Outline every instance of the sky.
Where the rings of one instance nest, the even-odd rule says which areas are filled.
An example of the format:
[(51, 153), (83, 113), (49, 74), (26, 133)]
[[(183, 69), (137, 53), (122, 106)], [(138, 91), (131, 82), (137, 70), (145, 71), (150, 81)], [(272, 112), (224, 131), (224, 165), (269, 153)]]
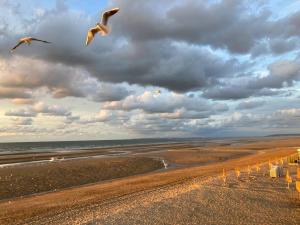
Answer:
[[(105, 1), (93, 0), (0, 0), (0, 142), (28, 141), (90, 140), (171, 137), (233, 137), (299, 133), (300, 123), (300, 1), (292, 0), (159, 0), (109, 0)], [(111, 33), (106, 37), (96, 36), (91, 45), (85, 48), (85, 40), (88, 29), (92, 27), (99, 21), (102, 11), (119, 6), (120, 12), (109, 19)], [(11, 54), (10, 49), (24, 36), (31, 36), (51, 42), (53, 44), (33, 43), (29, 46), (23, 45)]]

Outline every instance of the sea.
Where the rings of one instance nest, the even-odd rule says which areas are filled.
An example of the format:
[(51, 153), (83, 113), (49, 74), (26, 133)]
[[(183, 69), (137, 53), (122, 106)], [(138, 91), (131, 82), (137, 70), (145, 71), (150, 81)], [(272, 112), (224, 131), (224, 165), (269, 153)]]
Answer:
[(39, 152), (63, 152), (81, 150), (86, 150), (97, 149), (103, 147), (125, 146), (132, 145), (150, 144), (171, 143), (175, 143), (188, 142), (196, 139), (192, 138), (167, 138), (163, 139), (159, 138), (157, 139), (138, 139), (116, 140), (103, 140), (81, 141), (68, 141), (46, 142), (27, 142), (5, 143), (0, 143), (0, 154), (22, 153)]

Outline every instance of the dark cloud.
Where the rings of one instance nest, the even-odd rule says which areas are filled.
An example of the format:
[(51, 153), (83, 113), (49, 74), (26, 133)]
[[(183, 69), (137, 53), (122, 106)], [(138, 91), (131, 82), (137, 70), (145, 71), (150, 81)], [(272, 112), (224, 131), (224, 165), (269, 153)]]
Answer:
[[(127, 1), (116, 0), (112, 2), (122, 8), (122, 12), (119, 19), (116, 19), (115, 25), (120, 33), (128, 36), (135, 41), (144, 41), (162, 39), (168, 39), (187, 42), (195, 44), (210, 45), (216, 48), (224, 48), (236, 53), (247, 53), (258, 39), (265, 37), (268, 31), (269, 24), (268, 21), (270, 13), (266, 11), (261, 11), (255, 14), (247, 13), (249, 1), (234, 0), (218, 1), (213, 3), (210, 1), (194, 1), (190, 0), (186, 1), (176, 1), (171, 5), (169, 0), (160, 1), (160, 7), (157, 9), (157, 1), (139, 2), (133, 0)], [(256, 7), (260, 7), (255, 2)]]
[(238, 85), (227, 85), (229, 86), (219, 87), (215, 87), (204, 91), (203, 96), (207, 98), (220, 100), (239, 99), (247, 98), (253, 95), (254, 91), (249, 89), (246, 89), (245, 87)]
[(274, 39), (270, 41), (270, 45), (271, 51), (275, 54), (281, 54), (292, 51), (295, 49), (299, 46), (299, 43), (297, 39), (291, 39), (287, 40), (281, 39)]
[(266, 10), (266, 6), (267, 2), (259, 1), (237, 0), (207, 1), (196, 0), (180, 1), (173, 1), (172, 5), (169, 0), (159, 1), (161, 7), (157, 8), (157, 1), (138, 2), (133, 0), (126, 1), (116, 0), (112, 4), (119, 5), (122, 9), (119, 18), (115, 18), (114, 25), (121, 36), (124, 35), (135, 41), (142, 42), (165, 39), (189, 43), (197, 45), (208, 45), (214, 48), (225, 49), (233, 53), (246, 54), (250, 53), (252, 48), (256, 46), (258, 42), (266, 46), (271, 45), (272, 52), (279, 54), (293, 49), (297, 46), (293, 38), (297, 38), (299, 35), (300, 22), (299, 24), (300, 11), (279, 19), (273, 19), (271, 11)]
[(124, 87), (119, 85), (105, 84), (100, 84), (96, 91), (95, 89), (95, 93), (91, 96), (94, 102), (104, 102), (119, 101), (125, 98), (131, 94), (133, 93), (131, 92)]
[[(180, 92), (201, 88), (208, 85), (212, 85), (217, 82), (218, 78), (234, 74), (236, 69), (240, 68), (237, 60), (233, 58), (228, 60), (224, 60), (211, 52), (200, 47), (195, 47), (184, 44), (177, 44), (165, 39), (150, 40), (146, 42), (132, 42), (126, 38), (126, 32), (122, 36), (118, 36), (118, 26), (113, 25), (113, 31), (110, 37), (101, 38), (99, 36), (89, 48), (84, 48), (83, 45), (87, 30), (98, 18), (88, 19), (82, 15), (66, 10), (60, 10), (48, 11), (45, 15), (37, 19), (33, 35), (41, 38), (45, 37), (54, 44), (45, 46), (41, 44), (35, 43), (31, 47), (23, 46), (14, 54), (26, 57), (39, 58), (44, 61), (53, 62), (49, 66), (43, 69), (46, 73), (37, 72), (27, 73), (32, 76), (41, 77), (33, 84), (29, 84), (23, 83), (21, 78), (20, 84), (32, 87), (45, 86), (50, 88), (55, 97), (73, 96), (82, 97), (83, 94), (75, 90), (73, 86), (79, 86), (71, 77), (76, 77), (78, 81), (78, 73), (83, 73), (88, 72), (88, 75), (95, 77), (101, 81), (115, 83), (119, 83), (126, 82), (130, 84), (151, 85), (160, 86)], [(121, 13), (111, 20), (117, 23), (123, 18)], [(126, 8), (122, 9), (126, 14)], [(38, 60), (31, 63), (39, 63)], [(45, 76), (49, 80), (44, 80)], [(27, 82), (33, 82), (28, 79)], [(11, 37), (10, 39), (18, 39)]]
[(47, 87), (54, 97), (58, 98), (67, 97), (65, 96), (83, 97), (84, 95), (80, 89), (82, 82), (85, 79), (84, 74), (80, 73), (78, 70), (58, 64), (50, 64), (39, 60), (33, 59), (27, 59), (20, 57), (14, 57), (9, 60), (6, 65), (6, 68), (0, 76), (0, 85), (7, 87), (18, 89), (24, 88), (29, 89), (35, 89), (43, 87)]
[(25, 59), (19, 56), (10, 59), (10, 61), (5, 64), (5, 69), (1, 75), (0, 73), (0, 98), (19, 98), (17, 99), (32, 98), (28, 91), (29, 90), (36, 90), (45, 87), (54, 98), (77, 97), (87, 97), (92, 100), (97, 102), (108, 101), (116, 101), (121, 100), (131, 93), (125, 86), (125, 84), (116, 84), (100, 83), (97, 79), (89, 77), (89, 75), (84, 71), (78, 68), (74, 68), (57, 63), (46, 63), (46, 62), (34, 59)]
[(236, 99), (240, 99), (247, 98), (253, 96), (268, 96), (277, 95), (281, 93), (280, 89), (291, 86), (295, 83), (294, 82), (299, 80), (300, 76), (300, 63), (296, 61), (290, 60), (279, 60), (269, 65), (268, 69), (268, 73), (266, 76), (258, 77), (252, 77), (245, 79), (239, 81), (239, 84), (230, 84), (225, 83), (214, 87), (210, 89), (206, 89), (203, 94), (203, 96), (208, 98), (221, 100)]
[[(56, 8), (51, 10), (46, 10), (42, 16), (37, 17), (32, 30), (33, 35), (41, 38), (45, 37), (54, 44), (49, 46), (38, 44), (30, 47), (23, 46), (15, 53), (19, 55), (34, 58), (53, 63), (37, 76), (45, 76), (51, 80), (42, 79), (33, 86), (47, 86), (56, 98), (68, 96), (83, 97), (87, 96), (78, 87), (77, 79), (84, 74), (85, 79), (91, 75), (101, 81), (112, 83), (120, 83), (125, 82), (132, 84), (161, 86), (177, 92), (183, 92), (204, 89), (208, 87), (219, 87), (220, 79), (232, 76), (242, 72), (244, 68), (234, 56), (223, 58), (203, 47), (207, 46), (227, 50), (233, 53), (248, 54), (263, 40), (270, 39), (271, 51), (277, 54), (292, 50), (296, 45), (294, 37), (297, 33), (295, 29), (298, 25), (296, 21), (297, 13), (288, 17), (276, 20), (270, 20), (271, 13), (263, 10), (263, 3), (251, 3), (245, 0), (228, 0), (214, 2), (194, 1), (189, 0), (184, 2), (177, 1), (171, 5), (169, 0), (161, 1), (158, 10), (156, 1), (143, 2), (130, 0), (126, 1), (115, 0), (110, 3), (118, 6), (123, 10), (111, 19), (112, 29), (111, 36), (102, 38), (96, 37), (95, 41), (87, 49), (83, 46), (87, 30), (99, 19), (99, 15), (91, 17), (69, 10), (63, 1), (57, 1)], [(284, 33), (288, 39), (282, 44), (281, 40), (285, 36), (276, 30), (285, 26)], [(248, 3), (253, 8), (260, 8), (254, 13), (249, 13)], [(97, 95), (93, 97), (97, 101), (105, 101), (110, 99), (105, 96), (101, 100)], [(127, 93), (120, 91), (118, 98)]]

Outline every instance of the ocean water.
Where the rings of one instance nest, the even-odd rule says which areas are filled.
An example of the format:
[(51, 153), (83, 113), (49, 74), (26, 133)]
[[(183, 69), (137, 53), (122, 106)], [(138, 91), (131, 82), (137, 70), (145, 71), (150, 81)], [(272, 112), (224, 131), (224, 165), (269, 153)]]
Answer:
[(118, 140), (112, 140), (90, 141), (70, 141), (48, 142), (30, 142), (4, 143), (0, 143), (0, 154), (6, 154), (18, 152), (51, 152), (56, 151), (54, 152), (65, 151), (72, 151), (88, 149), (116, 146), (123, 146), (130, 145), (147, 144), (170, 143), (183, 142), (187, 142), (192, 139), (174, 138), (169, 139), (140, 139)]

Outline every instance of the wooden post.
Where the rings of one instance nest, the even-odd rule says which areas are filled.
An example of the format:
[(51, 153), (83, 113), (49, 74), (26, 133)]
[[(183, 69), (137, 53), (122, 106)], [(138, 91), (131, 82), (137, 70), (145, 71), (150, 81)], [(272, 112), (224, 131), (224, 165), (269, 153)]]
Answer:
[(224, 186), (226, 182), (226, 172), (224, 168), (223, 167), (222, 180), (223, 178)]
[(257, 174), (260, 170), (260, 168), (259, 164), (256, 164), (256, 168)]
[(290, 183), (292, 183), (292, 177), (291, 177), (288, 169), (287, 168), (286, 176), (286, 180), (288, 185), (287, 187), (289, 190), (290, 186)]
[(268, 166), (269, 164), (269, 171), (271, 169), (272, 165), (271, 161), (269, 160)]
[(239, 179), (241, 172), (240, 173), (240, 168), (236, 168), (235, 171), (237, 179)]
[(299, 193), (300, 193), (300, 181), (296, 181), (296, 188)]
[(298, 191), (298, 195), (300, 198), (300, 181), (296, 181), (296, 190)]

